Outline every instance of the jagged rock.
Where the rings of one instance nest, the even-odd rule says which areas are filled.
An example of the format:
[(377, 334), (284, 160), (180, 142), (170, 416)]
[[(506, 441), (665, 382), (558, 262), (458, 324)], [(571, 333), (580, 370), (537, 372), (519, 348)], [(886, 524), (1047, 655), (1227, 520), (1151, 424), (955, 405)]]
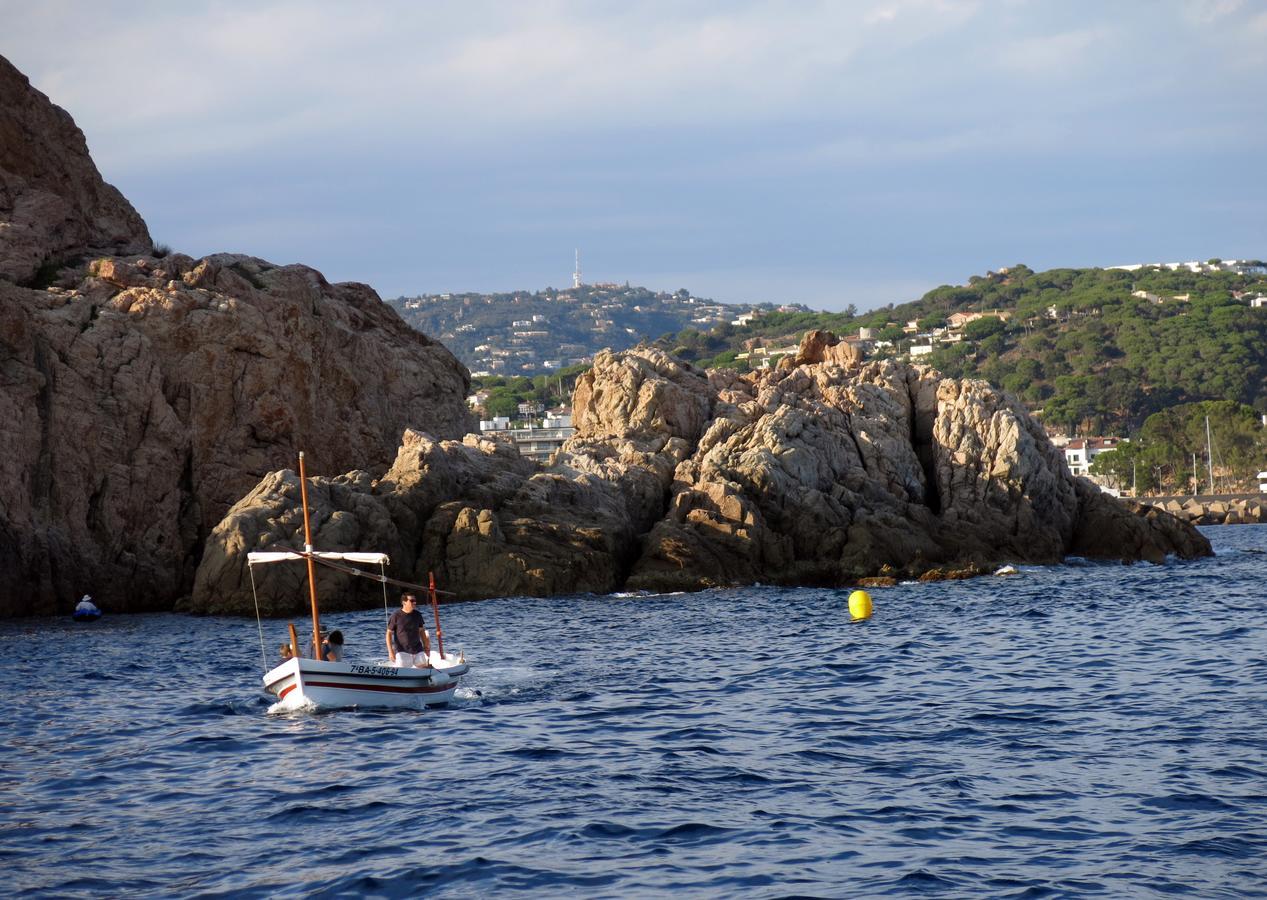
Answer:
[[(1070, 552), (1080, 517), (1100, 508), (1100, 499), (1082, 501), (1060, 453), (1018, 403), (983, 383), (946, 381), (927, 369), (881, 361), (849, 370), (832, 360), (717, 381), (716, 414), (693, 451), (676, 469), (666, 514), (644, 539), (645, 550), (626, 583), (629, 587), (658, 590), (757, 581), (842, 584), (890, 566), (912, 577), (933, 569), (986, 570), (1001, 562), (1057, 562)], [(1170, 553), (1193, 555), (1209, 551), (1203, 537), (1171, 520), (1154, 526), (1117, 522), (1107, 527), (1110, 543), (1096, 549), (1084, 538), (1082, 551), (1091, 555), (1159, 559)], [(810, 336), (804, 358), (815, 359), (830, 340)], [(1134, 546), (1129, 552), (1112, 538), (1125, 530)], [(605, 378), (602, 366), (594, 367), (596, 384)]]
[[(257, 596), (261, 616), (289, 615), (308, 607), (307, 564), (289, 561), (256, 566), (253, 573), (243, 564), (246, 554), (252, 551), (304, 548), (304, 533), (299, 478), (293, 471), (283, 470), (269, 474), (227, 514), (208, 539), (190, 601), (178, 608), (221, 614), (254, 615)], [(371, 547), (396, 559), (409, 555), (384, 503), (372, 493), (372, 479), (367, 472), (355, 471), (333, 479), (309, 479), (310, 525), (314, 546), (326, 551), (346, 551)], [(356, 578), (321, 564), (313, 566), (324, 611), (359, 608), (382, 602), (382, 584)]]
[[(0, 615), (66, 612), (88, 591), (109, 611), (168, 608), (191, 589), (204, 540), (229, 509), (268, 472), (294, 464), (296, 450), (307, 447), (314, 471), (385, 470), (406, 427), (424, 427), (441, 438), (460, 437), (472, 423), (464, 402), (469, 374), (446, 349), (411, 329), (365, 284), (332, 284), (306, 266), (276, 266), (245, 255), (219, 254), (201, 260), (152, 250), (144, 224), (119, 193), (102, 181), (72, 120), (0, 58), (0, 380)], [(48, 287), (23, 286), (40, 269)]]
[(1075, 484), (1080, 508), (1069, 554), (1104, 559), (1118, 559), (1124, 562), (1143, 560), (1161, 564), (1169, 554), (1189, 558), (1211, 555), (1210, 543), (1191, 525), (1157, 508), (1109, 497), (1092, 484), (1079, 479)]
[(954, 580), (965, 580), (982, 576), (991, 572), (988, 568), (977, 566), (968, 566), (961, 568), (934, 568), (924, 572), (918, 577), (918, 581), (926, 583), (932, 582)]
[(863, 357), (860, 349), (855, 345), (846, 343), (832, 333), (820, 330), (808, 332), (803, 338), (794, 361), (794, 366), (810, 365), (822, 363), (834, 364), (847, 368), (855, 368), (860, 365)]
[[(394, 465), (373, 490), (397, 528), (396, 545), (406, 547), (398, 567), (418, 580), (434, 570), (446, 588), (471, 597), (635, 589), (664, 590), (762, 582), (835, 585), (892, 583), (898, 576), (938, 580), (987, 574), (1006, 562), (1056, 562), (1071, 553), (1103, 558), (1162, 560), (1171, 553), (1189, 557), (1209, 552), (1209, 544), (1194, 529), (1163, 512), (1134, 510), (1070, 475), (1060, 454), (1017, 402), (983, 383), (946, 380), (930, 369), (883, 361), (846, 368), (835, 359), (753, 374), (702, 373), (647, 349), (600, 354), (575, 394), (578, 432), (541, 471), (519, 458), (513, 447), (470, 436), (458, 443), (407, 432)], [(226, 577), (208, 596), (230, 590), (241, 581)], [(819, 337), (810, 345), (839, 346)]]
[(149, 252), (152, 243), (144, 222), (127, 200), (113, 187), (104, 182), (89, 155), (86, 141), (70, 115), (30, 85), (28, 78), (0, 56), (0, 278), (24, 284), (44, 268), (55, 269), (57, 264), (95, 249), (122, 255)]
[[(626, 497), (615, 483), (588, 473), (541, 472), (535, 463), (520, 457), (512, 442), (468, 435), (461, 441), (443, 441), (407, 429), (392, 468), (375, 484), (355, 472), (340, 479), (312, 478), (310, 496), (320, 499), (313, 515), (321, 530), (313, 536), (320, 549), (379, 549), (392, 555), (394, 576), (423, 584), (433, 571), (443, 587), (465, 599), (526, 594), (537, 595), (582, 591), (607, 592), (616, 589), (632, 559), (636, 542)], [(298, 484), (291, 472), (270, 473), (211, 533), (188, 609), (196, 612), (237, 613), (253, 610), (244, 557), (248, 551), (303, 544)], [(306, 607), (302, 565), (290, 565), (290, 572), (256, 584), (267, 614), (295, 613)], [(326, 574), (321, 596), (333, 592), (343, 605), (367, 602), (365, 588)], [(358, 533), (347, 525), (350, 520), (370, 520)], [(332, 533), (326, 523), (341, 523)]]
[[(668, 513), (646, 538), (647, 549), (630, 576), (629, 587), (660, 590), (706, 584), (765, 580), (837, 584), (872, 574), (887, 564), (914, 576), (952, 561), (985, 565), (1004, 560), (1053, 562), (1063, 557), (1071, 538), (1077, 506), (1073, 485), (1058, 453), (1019, 405), (980, 382), (959, 383), (889, 361), (865, 365), (850, 372), (833, 360), (748, 376), (728, 383), (730, 403), (705, 432), (693, 454), (677, 468)], [(807, 338), (805, 358), (818, 358), (816, 347), (833, 346), (821, 336)]]
[[(606, 350), (596, 355), (594, 368), (578, 379), (573, 402), (573, 420), (579, 432), (596, 439), (639, 435), (653, 439), (678, 437), (693, 442), (698, 439), (710, 415), (712, 397), (705, 374), (655, 349), (643, 348), (636, 353), (615, 354)], [(604, 378), (594, 378), (594, 372), (603, 372)]]
[[(328, 285), (314, 270), (233, 256), (220, 275), (237, 265), (263, 286), (220, 278), (216, 284), (237, 293), (186, 287), (181, 270), (163, 260), (145, 259), (161, 286), (118, 284), (87, 273), (72, 291), (38, 291), (0, 284), (0, 353), (5, 359), (6, 389), (0, 396), (0, 440), (9, 450), (0, 461), (0, 500), (5, 526), (0, 536), (0, 614), (50, 612), (90, 591), (112, 609), (165, 608), (189, 589), (204, 539), (232, 505), (267, 472), (292, 464), (298, 449), (307, 448), (315, 472), (388, 465), (403, 429), (416, 424), (447, 438), (461, 436), (471, 424), (464, 400), (470, 382), (465, 370), (442, 346), (411, 330), (363, 284)], [(144, 269), (134, 260), (95, 268), (130, 281)]]
[[(523, 595), (545, 595), (575, 591), (609, 591), (616, 588), (634, 534), (625, 499), (613, 483), (591, 476), (539, 471), (534, 463), (521, 459), (511, 443), (499, 444), (469, 436), (462, 442), (442, 442), (429, 451), (430, 455), (447, 454), (451, 465), (442, 476), (434, 465), (425, 471), (413, 462), (409, 435), (395, 464), (379, 486), (392, 504), (403, 504), (415, 512), (415, 521), (424, 522), (414, 570), (417, 578), (432, 570), (448, 589), (465, 598)], [(429, 508), (415, 499), (422, 494), (441, 500)]]

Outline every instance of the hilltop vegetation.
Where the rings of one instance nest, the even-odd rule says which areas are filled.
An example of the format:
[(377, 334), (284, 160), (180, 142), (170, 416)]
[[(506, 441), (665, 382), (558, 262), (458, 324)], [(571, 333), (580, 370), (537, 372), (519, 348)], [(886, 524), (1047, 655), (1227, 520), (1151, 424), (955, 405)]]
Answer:
[(604, 283), (559, 290), (552, 288), (534, 292), (440, 294), (398, 298), (388, 301), (410, 325), (442, 341), (476, 376), (537, 376), (588, 360), (602, 348), (624, 349), (658, 335), (688, 327), (708, 329), (755, 310), (774, 312), (774, 304), (730, 305), (691, 295), (685, 288), (669, 294), (635, 286)]
[[(1052, 427), (1078, 433), (1128, 433), (1139, 430), (1149, 416), (1185, 404), (1222, 399), (1267, 412), (1267, 308), (1251, 308), (1251, 297), (1267, 291), (1267, 276), (1226, 272), (1198, 273), (1149, 268), (1132, 272), (1100, 269), (1057, 269), (1037, 273), (1020, 264), (1005, 271), (971, 278), (967, 286), (940, 286), (914, 302), (865, 313), (770, 313), (745, 326), (730, 326), (705, 332), (687, 329), (659, 340), (663, 347), (697, 364), (747, 366), (740, 354), (758, 347), (780, 348), (792, 344), (808, 329), (823, 328), (847, 336), (870, 328), (873, 356), (908, 353), (913, 344), (933, 347), (922, 359), (952, 377), (982, 378), (1017, 394)], [(984, 317), (955, 330), (946, 328), (951, 314), (994, 312), (1006, 317)]]

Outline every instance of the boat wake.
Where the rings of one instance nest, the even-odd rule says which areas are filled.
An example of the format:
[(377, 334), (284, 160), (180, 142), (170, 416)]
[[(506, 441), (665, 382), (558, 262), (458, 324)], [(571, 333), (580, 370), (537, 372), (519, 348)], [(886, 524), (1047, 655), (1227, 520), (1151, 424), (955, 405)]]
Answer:
[(454, 694), (454, 698), (449, 705), (481, 705), (483, 702), (483, 692), (478, 689), (467, 687), (459, 687)]
[(319, 705), (305, 698), (296, 701), (289, 697), (272, 704), (266, 711), (266, 715), (277, 715), (315, 713), (323, 711)]

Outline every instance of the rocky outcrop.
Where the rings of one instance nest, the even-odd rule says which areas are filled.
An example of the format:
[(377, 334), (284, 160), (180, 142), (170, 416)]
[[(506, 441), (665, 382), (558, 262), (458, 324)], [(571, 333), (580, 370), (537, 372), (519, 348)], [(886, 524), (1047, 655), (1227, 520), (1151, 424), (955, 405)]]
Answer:
[[(822, 360), (729, 380), (721, 392), (721, 410), (687, 460), (676, 469), (667, 514), (653, 529), (627, 583), (631, 587), (663, 589), (757, 581), (840, 584), (890, 570), (913, 577), (939, 567), (990, 566), (1000, 562), (1057, 562), (1070, 550), (1080, 509), (1076, 486), (1044, 433), (1015, 401), (980, 382), (947, 381), (928, 369), (887, 361), (862, 364), (854, 357), (824, 359), (822, 335), (810, 335), (797, 359)], [(1149, 530), (1148, 556), (1181, 551), (1158, 532)]]
[(1086, 480), (1076, 480), (1079, 504), (1079, 512), (1073, 541), (1070, 548), (1071, 554), (1095, 558), (1119, 559), (1126, 562), (1138, 559), (1160, 564), (1170, 552), (1187, 559), (1210, 554), (1210, 543), (1188, 522), (1159, 509), (1139, 503), (1114, 499)]
[[(626, 499), (614, 482), (577, 472), (545, 471), (522, 457), (512, 443), (468, 435), (462, 441), (440, 439), (407, 429), (394, 464), (376, 483), (361, 471), (333, 479), (313, 478), (310, 501), (314, 544), (324, 550), (373, 549), (390, 553), (393, 577), (425, 584), (428, 572), (434, 571), (443, 586), (468, 598), (611, 590), (627, 569), (636, 540)], [(290, 470), (270, 474), (232, 510), (211, 534), (188, 608), (195, 611), (242, 614), (255, 608), (244, 555), (252, 550), (303, 547), (299, 481)], [(304, 565), (284, 563), (257, 568), (254, 585), (264, 613), (292, 612), (302, 606)], [(322, 567), (319, 586), (335, 609), (381, 602), (381, 587)]]
[(268, 472), (293, 464), (297, 450), (305, 447), (315, 472), (390, 466), (402, 430), (415, 425), (447, 438), (462, 436), (471, 424), (464, 402), (469, 375), (445, 348), (409, 328), (363, 284), (332, 284), (304, 265), (279, 267), (241, 255), (219, 255), (196, 261), (175, 253), (166, 257), (103, 258), (64, 271), (51, 289), (35, 290), (0, 284), (0, 345), (5, 383), (0, 402), (0, 614), (52, 612), (89, 591), (112, 610), (166, 608), (190, 590), (206, 536), (236, 502)]
[(151, 238), (141, 217), (116, 189), (103, 181), (89, 154), (84, 136), (68, 113), (31, 86), (27, 78), (0, 56), (0, 279), (28, 283), (43, 271), (49, 273), (65, 260), (92, 253), (136, 254), (150, 251)]
[(855, 345), (845, 342), (830, 332), (815, 330), (807, 333), (803, 338), (797, 354), (784, 368), (793, 368), (797, 366), (825, 363), (851, 368), (860, 364), (863, 358), (861, 350)]
[[(1130, 560), (1209, 554), (1209, 544), (1195, 529), (1163, 513), (1130, 509), (1073, 477), (1043, 431), (1015, 400), (982, 382), (945, 380), (931, 369), (888, 361), (866, 362), (831, 335), (811, 334), (792, 365), (746, 375), (700, 371), (649, 348), (600, 355), (578, 385), (573, 402), (578, 432), (543, 470), (518, 459), (511, 447), (469, 437), (460, 443), (407, 432), (392, 470), (369, 490), (396, 529), (381, 539), (400, 554), (394, 567), (420, 581), (433, 570), (447, 588), (467, 597), (638, 589), (665, 590), (763, 582), (842, 585), (869, 579), (968, 577), (1010, 562), (1053, 563), (1071, 555)], [(214, 534), (206, 559), (223, 559), (227, 576), (199, 575), (193, 608), (205, 611), (242, 611), (250, 601), (242, 589), (240, 550), (298, 541), (292, 489), (288, 508), (247, 501)], [(297, 608), (293, 586), (268, 593), (268, 609)]]
[(153, 250), (144, 223), (127, 201), (101, 179), (71, 118), (0, 58), (0, 485), (0, 616), (65, 611), (88, 591), (108, 610), (167, 609), (191, 591), (207, 535), (263, 475), (293, 463), (298, 449), (306, 448), (315, 471), (387, 470), (404, 428), (423, 427), (442, 438), (461, 437), (471, 423), (465, 403), (469, 374), (446, 349), (410, 328), (365, 284), (330, 284), (316, 270), (300, 265), (278, 266), (244, 255), (222, 254), (200, 259)]

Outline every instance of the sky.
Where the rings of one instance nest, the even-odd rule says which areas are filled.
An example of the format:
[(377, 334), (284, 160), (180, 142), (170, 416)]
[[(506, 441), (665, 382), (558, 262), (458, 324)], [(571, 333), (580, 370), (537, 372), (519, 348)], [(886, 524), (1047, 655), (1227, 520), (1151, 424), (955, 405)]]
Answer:
[(1267, 0), (865, 0), (861, 2), (605, 2), (283, 2), (0, 1), (0, 52), (75, 118), (103, 175), (135, 204), (157, 241), (194, 256), (231, 251), (314, 266), (333, 281), (366, 281), (384, 296), (567, 287), (579, 247), (585, 281), (623, 281), (732, 302), (800, 302), (817, 309), (874, 308), (1019, 262), (1036, 269), (1194, 259), (1267, 258)]

